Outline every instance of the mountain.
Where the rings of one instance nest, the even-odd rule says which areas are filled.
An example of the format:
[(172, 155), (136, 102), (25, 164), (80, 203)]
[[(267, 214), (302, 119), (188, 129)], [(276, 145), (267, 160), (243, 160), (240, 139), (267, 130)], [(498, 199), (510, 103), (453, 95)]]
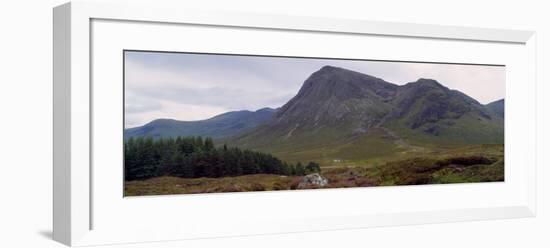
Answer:
[(271, 121), (260, 126), (252, 131), (234, 139), (235, 144), (246, 147), (269, 148), (290, 143), (305, 147), (329, 143), (336, 140), (346, 139), (357, 133), (364, 133), (369, 126), (375, 125), (380, 121), (392, 110), (392, 106), (389, 102), (396, 95), (398, 86), (374, 77), (345, 69), (329, 66), (325, 66), (318, 71), (314, 73), (306, 80), (296, 96), (282, 106)]
[(499, 117), (504, 118), (504, 114), (505, 112), (504, 110), (505, 106), (504, 99), (502, 99), (490, 103), (486, 105), (489, 109), (499, 116)]
[(163, 137), (188, 136), (208, 136), (217, 139), (229, 137), (249, 130), (268, 121), (272, 118), (276, 111), (275, 109), (268, 108), (264, 108), (256, 111), (236, 111), (224, 113), (216, 116), (209, 119), (197, 121), (182, 121), (170, 119), (158, 119), (150, 122), (143, 126), (126, 129), (124, 133), (125, 139), (138, 136)]
[(230, 144), (270, 152), (289, 160), (296, 160), (322, 157), (328, 159), (344, 157), (357, 157), (413, 151), (426, 147), (455, 146), (469, 144), (503, 143), (504, 129), (503, 119), (497, 110), (497, 104), (483, 105), (461, 92), (449, 89), (435, 80), (429, 79), (422, 79), (400, 86), (387, 82), (382, 79), (341, 68), (330, 66), (324, 66), (306, 79), (296, 96), (279, 109), (272, 119), (253, 129), (230, 139)]
[(431, 138), (435, 142), (439, 141), (447, 143), (469, 144), (492, 143), (503, 143), (504, 124), (503, 118), (489, 107), (478, 102), (460, 91), (449, 89), (438, 82), (430, 79), (420, 79), (415, 82), (409, 83), (398, 88), (398, 94), (392, 101), (395, 107), (395, 111), (389, 115), (386, 126), (402, 132), (404, 136), (412, 130), (428, 136), (423, 138)]
[(379, 121), (391, 110), (391, 106), (387, 101), (396, 95), (397, 86), (378, 78), (340, 68), (325, 66), (310, 76), (304, 83), (298, 94), (279, 110), (272, 125), (276, 129), (295, 130), (310, 130), (336, 126), (340, 126), (342, 122), (360, 124), (356, 128), (360, 129), (365, 125), (371, 125)]
[(125, 137), (140, 136), (166, 137), (171, 136), (209, 136), (214, 138), (218, 144), (222, 142), (235, 146), (271, 153), (285, 161), (317, 161), (326, 165), (336, 161), (363, 161), (367, 159), (404, 157), (416, 154), (432, 153), (445, 149), (484, 144), (504, 144), (504, 99), (484, 105), (460, 91), (449, 89), (436, 80), (422, 78), (404, 85), (396, 85), (379, 78), (338, 67), (324, 66), (309, 76), (304, 82), (297, 94), (279, 109), (262, 109), (254, 112), (248, 111), (238, 111), (225, 113), (206, 120), (198, 121), (183, 121), (159, 119), (140, 127), (125, 130)]

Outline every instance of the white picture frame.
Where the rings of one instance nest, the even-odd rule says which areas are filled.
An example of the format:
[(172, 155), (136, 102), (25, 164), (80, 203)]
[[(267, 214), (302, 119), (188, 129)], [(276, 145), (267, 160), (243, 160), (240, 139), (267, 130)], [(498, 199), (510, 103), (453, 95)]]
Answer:
[[(211, 12), (187, 9), (184, 3), (103, 3), (84, 1), (75, 1), (54, 8), (54, 223), (53, 238), (59, 242), (73, 246), (190, 239), (290, 232), (314, 231), (445, 222), (527, 217), (535, 216), (536, 141), (536, 76), (536, 35), (530, 31), (506, 30), (398, 23), (241, 13)], [(222, 219), (210, 219), (201, 224), (190, 218), (183, 224), (166, 223), (166, 227), (158, 226), (163, 221), (155, 222), (152, 216), (147, 217), (143, 226), (135, 226), (127, 222), (128, 229), (122, 229), (125, 225), (123, 216), (120, 220), (121, 224), (112, 229), (94, 223), (96, 219), (116, 218), (116, 212), (109, 212), (108, 198), (99, 197), (104, 187), (93, 183), (104, 179), (96, 177), (102, 173), (94, 173), (91, 164), (98, 159), (93, 142), (96, 136), (107, 130), (97, 126), (95, 120), (103, 117), (94, 114), (106, 107), (94, 100), (98, 89), (91, 83), (96, 76), (92, 72), (93, 60), (103, 58), (95, 55), (102, 46), (93, 46), (94, 24), (97, 20), (135, 25), (179, 26), (192, 25), (198, 27), (231, 28), (253, 32), (268, 30), (282, 32), (336, 35), (352, 35), (360, 37), (385, 37), (395, 39), (414, 39), (418, 42), (439, 41), (478, 43), (485, 47), (501, 45), (514, 51), (510, 58), (519, 58), (512, 67), (507, 80), (507, 100), (511, 107), (506, 109), (507, 154), (506, 165), (511, 164), (513, 169), (506, 169), (507, 179), (503, 184), (467, 185), (422, 186), (409, 189), (412, 193), (431, 197), (442, 196), (447, 192), (465, 193), (470, 192), (500, 192), (507, 196), (483, 203), (472, 202), (466, 207), (431, 209), (427, 206), (397, 206), (389, 212), (378, 212), (356, 208), (342, 209), (350, 212), (339, 215), (316, 213), (303, 217), (291, 216), (286, 219), (276, 214), (272, 218), (244, 221), (234, 225)], [(365, 194), (380, 197), (384, 194), (399, 194), (400, 186), (367, 191), (313, 190), (309, 192), (294, 192), (215, 194), (210, 196), (166, 197), (151, 197), (124, 201), (125, 207), (135, 205), (138, 210), (156, 204), (179, 204), (186, 203), (206, 204), (189, 210), (212, 207), (221, 204), (231, 207), (248, 201), (254, 204), (254, 198), (264, 198), (264, 202), (299, 201), (306, 198), (312, 201), (325, 197), (338, 197), (344, 201), (350, 197)], [(172, 208), (166, 208), (162, 216), (177, 215)], [(197, 210), (194, 214), (198, 219), (206, 213)], [(492, 62), (499, 60), (487, 55), (486, 60)], [(116, 103), (116, 100), (108, 100), (106, 104)], [(245, 216), (237, 211), (236, 218)], [(508, 87), (521, 83), (522, 87)], [(166, 50), (171, 50), (170, 45), (166, 44)]]

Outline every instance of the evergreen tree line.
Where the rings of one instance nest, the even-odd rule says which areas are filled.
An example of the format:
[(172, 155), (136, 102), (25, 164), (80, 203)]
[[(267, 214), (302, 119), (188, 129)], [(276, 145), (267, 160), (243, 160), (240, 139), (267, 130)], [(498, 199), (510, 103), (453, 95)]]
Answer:
[(216, 148), (211, 138), (204, 138), (200, 137), (193, 137), (161, 138), (157, 139), (140, 137), (132, 137), (124, 142), (124, 166), (125, 180), (141, 180), (161, 176), (173, 176), (186, 178), (235, 176), (261, 173), (285, 175), (303, 175), (320, 171), (320, 165), (311, 161), (305, 166), (300, 163), (290, 164), (279, 159), (270, 154), (226, 146)]

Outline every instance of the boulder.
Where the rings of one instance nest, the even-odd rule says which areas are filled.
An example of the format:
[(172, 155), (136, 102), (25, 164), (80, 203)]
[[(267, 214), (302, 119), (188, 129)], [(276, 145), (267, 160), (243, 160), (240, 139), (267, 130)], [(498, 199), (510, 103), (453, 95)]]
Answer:
[(301, 189), (312, 188), (318, 188), (326, 186), (328, 183), (328, 179), (323, 177), (318, 173), (313, 173), (307, 175), (303, 177), (299, 184), (297, 188)]

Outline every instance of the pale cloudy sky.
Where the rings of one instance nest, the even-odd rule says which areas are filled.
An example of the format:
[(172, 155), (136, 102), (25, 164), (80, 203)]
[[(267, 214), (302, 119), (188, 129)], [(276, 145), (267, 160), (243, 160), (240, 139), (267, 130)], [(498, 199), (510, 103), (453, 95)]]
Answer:
[(166, 118), (181, 120), (202, 120), (228, 111), (243, 110), (255, 110), (266, 107), (276, 108), (281, 106), (296, 94), (306, 78), (326, 64), (344, 68), (378, 77), (395, 84), (402, 85), (420, 78), (432, 78), (449, 88), (459, 90), (484, 104), (504, 98), (505, 94), (505, 66), (464, 65), (417, 63), (364, 61), (246, 56), (142, 52), (125, 51), (125, 127), (141, 126), (155, 119)]

